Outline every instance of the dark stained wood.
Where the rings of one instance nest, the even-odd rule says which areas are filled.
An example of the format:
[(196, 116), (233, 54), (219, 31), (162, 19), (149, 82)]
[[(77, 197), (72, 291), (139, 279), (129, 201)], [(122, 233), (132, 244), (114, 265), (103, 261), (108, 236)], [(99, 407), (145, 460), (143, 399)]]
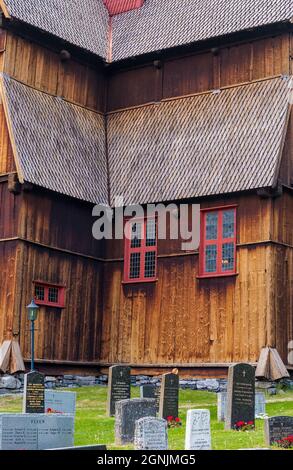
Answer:
[(105, 88), (104, 73), (93, 68), (73, 60), (62, 62), (59, 54), (39, 45), (33, 43), (9, 32), (7, 35), (6, 46), (3, 67), (5, 73), (22, 82), (42, 91), (55, 95), (61, 96), (70, 101), (81, 105), (88, 108), (100, 111), (104, 111)]
[(116, 73), (110, 76), (108, 82), (108, 99), (107, 108), (109, 112), (118, 108), (122, 108), (139, 105), (152, 102), (160, 101), (162, 97), (162, 70), (157, 68), (152, 65), (148, 65), (143, 67), (127, 70), (117, 74)]
[(259, 39), (242, 44), (219, 48), (218, 54), (214, 55), (211, 51), (180, 57), (176, 57), (162, 61), (162, 67), (159, 71), (152, 65), (144, 65), (140, 67), (117, 70), (113, 71), (109, 81), (107, 110), (111, 111), (157, 101), (161, 98), (165, 99), (199, 93), (219, 88), (248, 82), (282, 74), (289, 74), (290, 70), (290, 36), (287, 32), (276, 36), (263, 39)]
[[(289, 188), (279, 197), (260, 198), (254, 193), (200, 200), (203, 209), (237, 203), (237, 259), (238, 275), (226, 278), (198, 279), (198, 252), (181, 252), (181, 241), (172, 240), (158, 241), (158, 282), (131, 286), (123, 284), (123, 241), (96, 242), (92, 237), (92, 206), (36, 187), (17, 196), (10, 194), (4, 177), (0, 184), (0, 340), (15, 337), (20, 340), (21, 350), (25, 358), (29, 360), (30, 344), (25, 308), (33, 296), (33, 280), (40, 280), (66, 286), (66, 308), (62, 310), (42, 307), (38, 319), (36, 343), (36, 353), (40, 366), (57, 373), (65, 369), (91, 371), (100, 364), (103, 372), (109, 364), (128, 363), (133, 365), (133, 372), (161, 374), (182, 363), (180, 374), (200, 376), (226, 376), (225, 364), (241, 361), (256, 363), (262, 347), (276, 347), (283, 361), (287, 363), (288, 343), (293, 337), (292, 295), (293, 263), (293, 193)], [(61, 63), (59, 54), (9, 32), (6, 39), (0, 35), (0, 43), (6, 51), (1, 53), (0, 70), (39, 90), (63, 97), (82, 106), (104, 111), (106, 102), (108, 111), (134, 106), (265, 78), (292, 71), (289, 57), (292, 52), (292, 38), (285, 33), (219, 49), (218, 55), (210, 51), (164, 59), (161, 68), (152, 63), (112, 70), (106, 78), (106, 72), (73, 60)], [(3, 110), (0, 105), (0, 176), (16, 171)], [(292, 123), (291, 119), (280, 169), (280, 179), (289, 187), (293, 184)]]
[[(102, 264), (91, 260), (84, 260), (79, 257), (53, 253), (49, 250), (30, 246), (25, 244), (23, 264), (24, 268), (21, 284), (21, 302), (19, 307), (20, 311), (14, 314), (19, 315), (25, 311), (25, 307), (33, 296), (33, 280), (44, 280), (56, 284), (64, 285), (66, 289), (66, 305), (65, 309), (45, 307), (40, 308), (37, 324), (38, 332), (36, 336), (36, 358), (45, 359), (53, 359), (79, 361), (98, 361), (100, 354), (100, 349), (102, 290), (102, 280), (103, 268)], [(29, 358), (30, 353), (29, 326), (26, 317), (22, 314), (21, 329), (21, 349), (25, 358)]]

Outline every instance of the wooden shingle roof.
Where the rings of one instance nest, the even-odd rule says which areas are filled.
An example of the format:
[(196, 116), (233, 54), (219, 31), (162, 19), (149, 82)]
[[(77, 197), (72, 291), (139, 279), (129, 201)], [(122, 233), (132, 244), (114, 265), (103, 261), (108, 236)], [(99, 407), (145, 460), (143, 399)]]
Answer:
[(101, 115), (24, 85), (6, 76), (1, 77), (1, 93), (18, 169), (20, 179), (56, 192), (94, 203), (108, 203), (113, 204), (115, 196), (123, 196), (125, 204), (159, 202), (223, 194), (274, 186), (277, 182), (282, 151), (288, 125), (289, 109), (289, 78), (281, 77), (174, 100), (109, 114), (106, 119)]
[(106, 156), (104, 116), (69, 103), (60, 98), (41, 92), (20, 83), (6, 76), (1, 76), (1, 83), (2, 98), (10, 130), (10, 137), (13, 143), (20, 181), (26, 181), (56, 192), (94, 203), (108, 203), (107, 168)]
[(109, 15), (103, 0), (1, 0), (7, 7), (7, 14), (12, 18), (23, 22), (54, 35), (74, 45), (91, 52), (105, 59), (109, 56), (111, 61), (117, 61), (153, 52), (190, 44), (213, 38), (218, 38), (234, 33), (283, 22), (289, 22), (293, 15), (293, 0), (217, 0), (213, 1), (201, 0), (145, 0), (143, 7), (114, 16), (110, 24)]
[(7, 8), (7, 13), (14, 19), (21, 21), (38, 29), (44, 31), (69, 43), (106, 59), (107, 53), (109, 14), (102, 0), (2, 0)]
[(208, 93), (114, 113), (108, 116), (108, 146), (111, 192), (111, 196), (124, 195), (125, 203), (129, 204), (176, 200), (187, 198), (221, 194), (272, 186), (276, 183), (283, 144), (288, 122), (289, 98), (288, 78), (276, 78), (264, 81)]

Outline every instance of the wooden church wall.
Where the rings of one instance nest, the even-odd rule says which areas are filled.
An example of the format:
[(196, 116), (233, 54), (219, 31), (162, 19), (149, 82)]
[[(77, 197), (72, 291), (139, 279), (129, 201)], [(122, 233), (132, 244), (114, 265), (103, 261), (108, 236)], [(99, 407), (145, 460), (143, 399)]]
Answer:
[(159, 70), (151, 64), (113, 71), (109, 77), (107, 110), (112, 111), (118, 109), (125, 108), (185, 95), (193, 94), (260, 79), (281, 74), (288, 74), (290, 67), (290, 36), (288, 32), (271, 37), (256, 40), (243, 44), (220, 48), (216, 56), (211, 51), (163, 60)]
[(36, 347), (36, 358), (44, 360), (79, 361), (98, 361), (100, 352), (101, 317), (103, 264), (92, 259), (42, 248), (28, 243), (23, 243), (23, 275), (21, 281), (21, 294), (18, 314), (22, 319), (20, 345), (25, 359), (29, 359), (30, 353), (29, 326), (25, 316), (25, 308), (27, 301), (33, 297), (33, 280), (42, 280), (64, 286), (66, 289), (64, 309), (41, 306), (37, 322)]
[[(248, 360), (256, 363), (261, 348), (266, 345), (272, 334), (266, 327), (270, 322), (273, 294), (273, 282), (271, 270), (272, 258), (272, 248), (269, 242), (272, 220), (272, 205), (271, 200), (248, 195), (237, 198), (232, 198), (229, 203), (238, 203), (237, 222), (237, 276), (225, 278), (199, 279), (198, 253), (185, 254), (171, 247), (168, 242), (161, 242), (161, 247), (165, 245), (165, 253), (158, 246), (158, 282), (150, 285), (123, 285), (123, 253), (121, 245), (120, 256), (105, 264), (104, 280), (105, 284), (102, 337), (101, 361), (106, 363), (123, 362), (150, 364), (221, 363)], [(212, 207), (227, 204), (227, 199), (213, 202), (204, 202), (201, 207)], [(113, 253), (110, 244), (108, 253)]]
[(39, 90), (61, 97), (85, 107), (102, 112), (104, 109), (105, 85), (103, 73), (89, 66), (74, 60), (62, 62), (59, 54), (20, 37), (8, 31), (7, 35), (3, 68), (5, 73), (18, 80)]

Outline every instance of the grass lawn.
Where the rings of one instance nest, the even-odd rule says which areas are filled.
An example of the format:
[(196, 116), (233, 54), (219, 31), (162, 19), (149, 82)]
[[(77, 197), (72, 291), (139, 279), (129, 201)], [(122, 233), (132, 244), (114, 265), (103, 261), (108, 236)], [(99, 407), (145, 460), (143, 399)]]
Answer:
[[(257, 420), (255, 432), (224, 431), (224, 423), (217, 423), (217, 397), (215, 393), (187, 390), (180, 390), (180, 417), (183, 422), (183, 427), (169, 430), (169, 448), (175, 450), (184, 450), (184, 440), (186, 416), (187, 409), (202, 408), (210, 409), (211, 414), (212, 440), (213, 450), (230, 450), (244, 448), (265, 447), (264, 436), (264, 420)], [(77, 409), (75, 431), (75, 445), (100, 444), (106, 444), (109, 449), (131, 449), (131, 447), (117, 447), (114, 443), (114, 418), (109, 418), (105, 416), (107, 388), (98, 386), (96, 387), (85, 387), (71, 390), (77, 392)], [(283, 415), (293, 416), (293, 391), (281, 391), (276, 397), (267, 396), (267, 412), (268, 416)], [(21, 412), (21, 397), (0, 397), (0, 412)], [(132, 398), (139, 396), (139, 388), (132, 388)]]

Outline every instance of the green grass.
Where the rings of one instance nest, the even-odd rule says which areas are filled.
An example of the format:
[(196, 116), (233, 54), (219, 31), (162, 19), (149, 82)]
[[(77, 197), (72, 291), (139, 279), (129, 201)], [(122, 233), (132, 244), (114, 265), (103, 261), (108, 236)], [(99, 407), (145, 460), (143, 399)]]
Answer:
[[(246, 448), (265, 447), (264, 434), (264, 420), (257, 420), (255, 432), (246, 432), (224, 431), (224, 423), (217, 423), (217, 397), (215, 393), (187, 390), (180, 390), (180, 417), (183, 423), (182, 428), (173, 429), (169, 430), (169, 448), (175, 450), (180, 450), (184, 449), (184, 439), (186, 416), (187, 409), (202, 408), (210, 409), (211, 415), (212, 437), (213, 450), (230, 450), (242, 448)], [(77, 407), (75, 431), (75, 445), (100, 444), (106, 444), (109, 449), (122, 449), (114, 445), (114, 418), (109, 418), (105, 415), (107, 387), (86, 387), (73, 390), (77, 392)], [(269, 416), (280, 415), (288, 415), (293, 416), (293, 391), (282, 391), (275, 397), (267, 396), (267, 413)], [(0, 412), (21, 412), (21, 397), (0, 397)], [(139, 388), (132, 388), (132, 397), (139, 397)], [(131, 447), (122, 447), (125, 449), (131, 449)]]

